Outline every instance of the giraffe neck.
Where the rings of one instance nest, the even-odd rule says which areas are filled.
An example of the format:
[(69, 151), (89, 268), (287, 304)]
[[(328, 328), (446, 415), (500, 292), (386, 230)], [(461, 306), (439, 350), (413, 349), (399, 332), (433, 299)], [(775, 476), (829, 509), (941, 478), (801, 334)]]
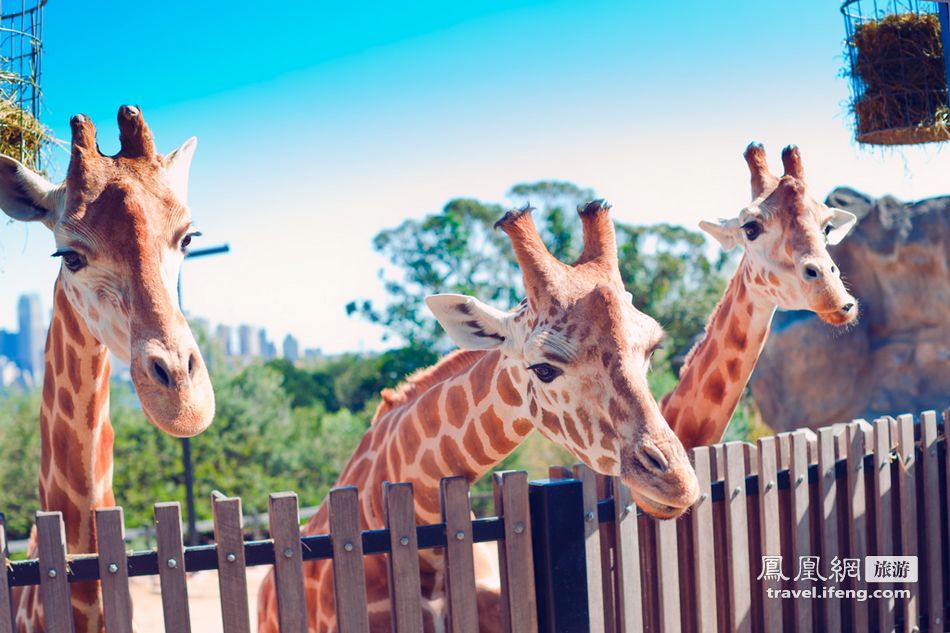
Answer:
[(704, 337), (689, 353), (680, 372), (680, 379), (675, 389), (663, 398), (660, 406), (664, 416), (686, 449), (712, 444), (720, 441), (736, 408), (764, 345), (776, 306), (751, 289), (752, 270), (744, 257), (720, 301), (707, 323)]
[(114, 505), (112, 486), (113, 460), (113, 431), (109, 418), (109, 383), (110, 367), (107, 348), (94, 337), (67, 299), (61, 282), (56, 282), (53, 314), (45, 349), (45, 373), (41, 413), (41, 469), (39, 482), (40, 502), (43, 510), (62, 512), (66, 528), (67, 549), (72, 554), (95, 552), (94, 509)]
[[(445, 371), (436, 380), (431, 380), (403, 403), (381, 405), (370, 428), (341, 473), (335, 486), (354, 485), (361, 490), (362, 522), (366, 529), (383, 527), (382, 495), (381, 486), (384, 481), (413, 483), (417, 520), (427, 523), (440, 522), (439, 485), (443, 477), (462, 475), (473, 483), (509, 455), (527, 436), (533, 428), (527, 398), (523, 396), (527, 375), (514, 361), (502, 357), (500, 352), (465, 352), (449, 357), (441, 363)], [(325, 513), (318, 513), (307, 527), (310, 533), (324, 529)]]

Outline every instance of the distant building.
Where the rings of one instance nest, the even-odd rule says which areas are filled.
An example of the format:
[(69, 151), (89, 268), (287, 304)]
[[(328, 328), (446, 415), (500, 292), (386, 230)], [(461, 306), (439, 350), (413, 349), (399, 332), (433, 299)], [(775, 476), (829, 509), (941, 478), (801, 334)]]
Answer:
[(309, 363), (317, 362), (323, 360), (324, 356), (321, 348), (308, 348), (304, 350), (304, 359)]
[(273, 359), (276, 355), (276, 348), (274, 344), (268, 340), (266, 329), (261, 328), (258, 333), (259, 350), (261, 357), (265, 360)]
[(215, 338), (221, 345), (225, 356), (234, 356), (234, 348), (232, 342), (232, 329), (230, 325), (220, 324), (215, 328)]
[(283, 340), (282, 347), (283, 357), (290, 362), (293, 363), (297, 362), (300, 353), (298, 340), (290, 334), (287, 334)]
[(13, 362), (18, 356), (18, 338), (16, 332), (9, 332), (5, 330), (0, 330), (0, 356), (4, 357)]
[(40, 299), (37, 294), (20, 295), (18, 303), (18, 313), (19, 331), (17, 337), (17, 350), (16, 361), (22, 372), (29, 372), (34, 384), (39, 384), (43, 372), (44, 364), (43, 354), (45, 342), (45, 330)]
[(243, 324), (238, 327), (238, 351), (240, 356), (250, 358), (256, 357), (260, 356), (260, 352), (258, 332), (251, 325)]

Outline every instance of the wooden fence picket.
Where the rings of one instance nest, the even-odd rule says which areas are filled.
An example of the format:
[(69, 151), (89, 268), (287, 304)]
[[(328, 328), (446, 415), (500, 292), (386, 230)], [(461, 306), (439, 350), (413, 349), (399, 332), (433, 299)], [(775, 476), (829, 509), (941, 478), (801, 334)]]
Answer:
[[(896, 422), (897, 457), (899, 461), (898, 474), (896, 485), (897, 497), (895, 505), (899, 529), (899, 554), (903, 556), (917, 556), (920, 562), (918, 547), (918, 521), (916, 492), (917, 465), (916, 448), (914, 434), (914, 421), (912, 415), (900, 415)], [(910, 633), (919, 629), (919, 586), (920, 582), (907, 584), (903, 587), (910, 591), (910, 597), (902, 600), (900, 611), (903, 616), (903, 632)]]
[(711, 452), (708, 447), (697, 447), (692, 450), (692, 462), (699, 482), (700, 496), (690, 513), (690, 540), (693, 563), (692, 590), (694, 606), (691, 618), (695, 618), (692, 629), (699, 633), (715, 633), (717, 626), (717, 603), (716, 592), (709, 592), (708, 587), (714, 586), (717, 575), (714, 541), (711, 537), (713, 533), (713, 514)]
[(304, 581), (302, 563), (302, 550), (300, 538), (298, 498), (294, 492), (281, 492), (269, 494), (268, 507), (270, 536), (273, 540), (275, 561), (274, 568), (279, 630), (283, 633), (307, 633), (307, 609), (304, 590)]
[(745, 478), (745, 450), (742, 443), (731, 442), (726, 444), (724, 449), (725, 483), (725, 517), (727, 545), (726, 574), (728, 580), (729, 604), (728, 619), (730, 630), (740, 632), (752, 632), (750, 569)]
[(100, 508), (95, 511), (96, 533), (101, 584), (102, 608), (106, 633), (132, 633), (132, 607), (129, 586), (127, 558), (125, 544), (123, 512), (121, 507)]
[(644, 630), (639, 544), (638, 520), (636, 509), (629, 488), (616, 476), (612, 482), (614, 501), (613, 529), (615, 530), (615, 549), (614, 582), (616, 589), (616, 620), (618, 633), (639, 633)]
[[(811, 547), (811, 531), (809, 509), (810, 498), (808, 480), (808, 439), (804, 432), (792, 433), (790, 446), (789, 477), (790, 495), (789, 530), (791, 549), (791, 561), (795, 566), (795, 574), (792, 578), (796, 589), (814, 589), (817, 575), (810, 567), (804, 567), (810, 562), (816, 562)], [(795, 600), (792, 605), (794, 631), (807, 631), (812, 629), (812, 600)]]
[(762, 559), (753, 562), (760, 572), (755, 576), (761, 584), (763, 630), (776, 633), (783, 633), (783, 622), (782, 603), (779, 599), (768, 596), (769, 590), (776, 591), (782, 588), (781, 580), (766, 579), (766, 571), (763, 567), (764, 556), (774, 560), (782, 555), (780, 536), (781, 530), (775, 527), (780, 525), (779, 496), (777, 481), (778, 448), (775, 437), (765, 437), (758, 440), (759, 466), (758, 476), (759, 494), (759, 527)]
[[(522, 471), (496, 472), (493, 477), (495, 509), (496, 515), (504, 519), (504, 540), (498, 544), (502, 594), (504, 630), (514, 633), (531, 633), (537, 630), (537, 616), (527, 472)], [(588, 570), (592, 564), (600, 568), (599, 539), (596, 550), (589, 553)], [(598, 578), (597, 587), (603, 589)], [(596, 498), (594, 506), (596, 512)]]
[(250, 621), (243, 535), (243, 517), (241, 507), (241, 499), (236, 497), (228, 497), (216, 492), (212, 498), (212, 507), (218, 567), (218, 579), (223, 627), (224, 633), (250, 633)]
[(329, 518), (333, 557), (332, 561), (337, 627), (340, 633), (369, 633), (369, 628), (362, 540), (359, 521), (359, 502), (357, 489), (351, 485), (331, 490), (329, 494)]
[[(602, 592), (604, 603), (604, 633), (617, 633), (617, 598), (615, 580), (616, 534), (612, 522), (599, 523), (601, 549), (600, 554), (601, 566)], [(597, 499), (603, 500), (614, 499), (613, 482), (612, 478), (606, 475), (596, 474)]]
[(597, 519), (597, 493), (596, 478), (594, 472), (583, 464), (578, 463), (573, 466), (573, 478), (581, 482), (582, 487), (586, 554), (588, 606), (590, 613), (590, 626), (593, 631), (605, 631), (603, 584), (602, 575), (600, 532), (599, 525)]
[[(867, 552), (867, 536), (866, 495), (864, 464), (865, 446), (865, 435), (861, 423), (855, 422), (847, 426), (848, 440), (847, 473), (848, 508), (848, 539), (847, 558), (858, 559), (863, 563)], [(859, 600), (850, 600), (850, 620), (852, 630), (861, 631), (869, 630), (869, 612), (867, 603)], [(851, 577), (849, 584), (849, 589), (860, 590), (866, 588), (862, 580)]]
[[(824, 566), (823, 574), (829, 574), (831, 562), (836, 559), (840, 560), (837, 503), (838, 494), (837, 489), (835, 447), (836, 437), (831, 427), (818, 430), (818, 505), (812, 510), (818, 514), (818, 541), (820, 561)], [(838, 633), (842, 630), (841, 613), (841, 598), (830, 596), (820, 601), (818, 607), (820, 611), (819, 626), (828, 633)]]
[(940, 477), (938, 434), (935, 412), (929, 411), (921, 414), (921, 454), (920, 475), (922, 479), (920, 503), (920, 516), (924, 522), (923, 530), (924, 540), (921, 544), (921, 551), (919, 575), (923, 583), (924, 608), (922, 614), (926, 617), (926, 631), (938, 631), (944, 628), (944, 615), (942, 606), (944, 591), (942, 570), (944, 553), (940, 546), (942, 534), (941, 523)]
[(417, 539), (412, 487), (412, 483), (392, 483), (386, 482), (383, 486), (383, 502), (386, 528), (390, 531), (390, 552), (387, 558), (387, 568), (392, 614), (393, 629), (395, 633), (416, 633), (423, 629), (423, 619), (421, 607), (421, 591)]
[(73, 615), (70, 599), (70, 591), (67, 578), (65, 529), (61, 513), (38, 511), (36, 515), (37, 542), (40, 576), (40, 594), (47, 633), (74, 633)]
[(165, 630), (186, 633), (190, 633), (190, 617), (183, 543), (182, 536), (180, 507), (178, 502), (155, 503), (154, 510), (158, 564)]
[(472, 543), (472, 523), (467, 480), (463, 477), (450, 477), (441, 479), (440, 490), (440, 497), (447, 544), (445, 550), (445, 573), (446, 595), (448, 603), (449, 630), (455, 633), (476, 633), (479, 629)]
[[(893, 524), (891, 466), (892, 462), (890, 428), (890, 421), (885, 418), (876, 419), (873, 425), (874, 469), (872, 480), (874, 484), (870, 498), (873, 504), (874, 528), (874, 556), (895, 555), (893, 543)], [(875, 600), (877, 611), (876, 618), (882, 631), (893, 631), (895, 624), (895, 601), (893, 597), (882, 597)], [(885, 590), (894, 588), (892, 584), (878, 583), (875, 588)]]

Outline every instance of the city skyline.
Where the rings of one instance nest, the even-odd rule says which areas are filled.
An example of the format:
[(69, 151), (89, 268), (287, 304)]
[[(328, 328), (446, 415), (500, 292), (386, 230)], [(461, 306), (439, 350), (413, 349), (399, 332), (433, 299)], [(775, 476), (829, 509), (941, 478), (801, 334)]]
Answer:
[[(50, 309), (45, 311), (41, 297), (36, 292), (17, 297), (17, 330), (0, 329), (0, 389), (13, 385), (35, 387), (41, 383), (44, 367), (44, 350), (49, 324)], [(279, 351), (276, 343), (268, 335), (266, 328), (248, 324), (238, 324), (216, 323), (213, 329), (210, 320), (200, 316), (186, 315), (193, 326), (203, 329), (209, 341), (218, 341), (226, 359), (247, 362), (259, 359), (265, 361), (282, 357), (293, 363), (322, 358), (324, 353), (318, 348), (302, 349), (296, 337), (289, 333), (284, 336)], [(129, 381), (127, 369), (113, 357), (113, 377)], [(210, 357), (210, 349), (202, 349), (206, 357)]]

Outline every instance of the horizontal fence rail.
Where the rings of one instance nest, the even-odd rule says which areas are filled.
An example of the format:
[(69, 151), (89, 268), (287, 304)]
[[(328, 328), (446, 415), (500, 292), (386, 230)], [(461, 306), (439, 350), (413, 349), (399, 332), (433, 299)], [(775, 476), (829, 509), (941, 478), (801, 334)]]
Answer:
[[(738, 442), (694, 449), (692, 458), (702, 492), (698, 503), (681, 518), (662, 522), (643, 514), (619, 479), (599, 476), (583, 466), (551, 468), (550, 479), (529, 483), (524, 472), (495, 473), (495, 517), (472, 518), (467, 481), (459, 477), (442, 480), (442, 523), (415, 526), (411, 484), (387, 483), (381, 491), (333, 490), (329, 498), (331, 535), (299, 536), (300, 510), (294, 493), (275, 493), (269, 498), (269, 540), (245, 540), (240, 498), (213, 495), (215, 544), (183, 547), (178, 503), (155, 504), (157, 549), (127, 552), (121, 507), (96, 512), (100, 555), (66, 555), (60, 513), (37, 513), (38, 560), (8, 561), (2, 514), (0, 517), (0, 632), (10, 631), (10, 589), (38, 584), (46, 612), (55, 614), (47, 629), (70, 631), (69, 585), (78, 581), (101, 581), (107, 631), (131, 630), (130, 577), (160, 576), (166, 631), (190, 631), (186, 573), (217, 569), (226, 631), (248, 631), (255, 615), (248, 611), (246, 567), (274, 565), (281, 630), (300, 630), (307, 625), (302, 566), (305, 561), (332, 560), (341, 630), (368, 630), (365, 593), (349, 589), (365, 584), (362, 558), (386, 553), (394, 631), (419, 629), (419, 550), (441, 549), (445, 558), (447, 617), (454, 630), (479, 630), (472, 548), (475, 543), (498, 542), (503, 629), (515, 631), (847, 631), (943, 631), (949, 611), (945, 595), (950, 557), (950, 472), (945, 432), (950, 410), (939, 421), (935, 412), (844, 425), (759, 439), (756, 445)], [(860, 559), (870, 555), (917, 556), (918, 583), (870, 583), (848, 576), (833, 585), (846, 590), (908, 590), (862, 601), (836, 596), (782, 601), (773, 592), (822, 587), (810, 574), (800, 580), (802, 561), (816, 560), (814, 570), (827, 579), (831, 560)], [(387, 528), (360, 531), (356, 507), (361, 494), (381, 494)], [(776, 578), (765, 577), (765, 560), (781, 556), (785, 566)]]

